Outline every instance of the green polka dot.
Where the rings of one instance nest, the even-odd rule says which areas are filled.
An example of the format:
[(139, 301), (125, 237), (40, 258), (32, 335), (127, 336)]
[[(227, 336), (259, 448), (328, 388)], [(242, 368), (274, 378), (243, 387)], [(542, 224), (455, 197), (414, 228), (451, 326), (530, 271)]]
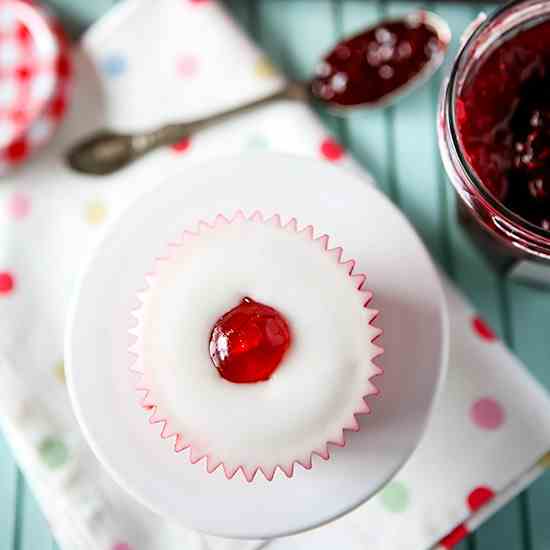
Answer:
[(38, 449), (41, 457), (44, 462), (49, 468), (54, 469), (61, 467), (65, 464), (69, 457), (69, 453), (67, 448), (63, 441), (55, 437), (47, 437), (41, 441)]
[(384, 488), (379, 495), (381, 502), (385, 509), (391, 512), (398, 513), (405, 511), (409, 503), (409, 493), (405, 484), (399, 481), (393, 481)]
[(250, 137), (247, 141), (245, 145), (247, 149), (261, 150), (269, 148), (269, 141), (265, 136), (257, 134), (259, 135), (254, 135)]

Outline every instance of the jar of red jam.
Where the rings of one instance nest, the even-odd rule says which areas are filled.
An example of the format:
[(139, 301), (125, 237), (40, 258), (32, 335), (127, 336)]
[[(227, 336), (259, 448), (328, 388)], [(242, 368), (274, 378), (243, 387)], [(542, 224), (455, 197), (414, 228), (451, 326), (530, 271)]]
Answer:
[(497, 269), (512, 276), (550, 289), (550, 2), (546, 0), (522, 0), (510, 3), (481, 22), (465, 40), (442, 91), (438, 129), (440, 150), (447, 173), (458, 194), (459, 220)]

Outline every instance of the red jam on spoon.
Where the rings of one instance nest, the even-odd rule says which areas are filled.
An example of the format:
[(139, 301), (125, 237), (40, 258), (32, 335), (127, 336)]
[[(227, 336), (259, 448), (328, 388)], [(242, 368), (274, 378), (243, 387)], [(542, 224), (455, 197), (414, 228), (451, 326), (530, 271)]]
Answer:
[(456, 106), (457, 128), (467, 160), (479, 178), (499, 201), (526, 220), (550, 232), (550, 20), (539, 24), (520, 31), (506, 40), (493, 46), (481, 60), (477, 69), (466, 81), (459, 95)]
[(437, 34), (435, 27), (428, 23), (426, 14), (420, 12), (401, 19), (382, 22), (366, 31), (341, 42), (328, 54), (318, 66), (311, 84), (313, 95), (324, 102), (339, 107), (348, 107), (381, 103), (421, 74), (427, 67), (440, 64), (449, 43)]
[(291, 339), (289, 327), (285, 318), (275, 309), (269, 306), (256, 302), (250, 298), (244, 297), (241, 303), (218, 319), (213, 328), (210, 339), (210, 355), (213, 363), (222, 377), (230, 382), (239, 383), (252, 383), (268, 380), (279, 365), (290, 345)]

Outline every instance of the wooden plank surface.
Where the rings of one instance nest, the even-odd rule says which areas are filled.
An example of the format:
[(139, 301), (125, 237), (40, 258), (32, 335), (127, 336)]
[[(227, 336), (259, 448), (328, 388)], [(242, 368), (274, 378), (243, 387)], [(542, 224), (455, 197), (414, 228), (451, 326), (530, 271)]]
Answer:
[[(518, 354), (537, 378), (550, 389), (550, 339), (548, 333), (550, 314), (550, 294), (499, 279), (469, 243), (455, 221), (455, 198), (441, 168), (436, 147), (435, 128), (436, 101), (442, 74), (395, 107), (368, 113), (357, 113), (343, 120), (322, 112), (322, 117), (329, 127), (376, 179), (379, 187), (399, 205), (415, 225), (434, 256), (472, 300), (483, 315)], [(340, 36), (354, 32), (387, 13), (392, 14), (412, 9), (415, 3), (368, 0), (227, 0), (229, 8), (283, 69), (294, 77), (305, 77), (310, 74), (318, 58)], [(521, 496), (493, 517), (471, 537), (458, 546), (458, 550), (548, 550), (550, 546), (550, 475), (545, 475)], [(0, 518), (0, 550), (49, 550), (55, 546), (43, 517), (17, 469), (7, 445), (0, 438), (0, 487), (3, 497)], [(71, 20), (74, 28), (82, 28), (113, 4), (115, 0), (49, 0)], [(425, 6), (439, 13), (449, 21), (454, 34), (453, 46), (455, 49), (461, 32), (481, 7), (491, 11), (494, 6), (447, 2), (424, 2)]]
[(18, 486), (21, 488), (18, 495), (19, 520), (15, 534), (16, 541), (15, 550), (50, 550), (53, 545), (53, 538), (43, 514), (36, 501), (28, 485), (22, 483)]
[(0, 435), (0, 493), (3, 497), (0, 501), (0, 549), (11, 549), (14, 545), (14, 539), (17, 522), (17, 514), (18, 510), (17, 503), (17, 468), (12, 458), (9, 448), (3, 438)]

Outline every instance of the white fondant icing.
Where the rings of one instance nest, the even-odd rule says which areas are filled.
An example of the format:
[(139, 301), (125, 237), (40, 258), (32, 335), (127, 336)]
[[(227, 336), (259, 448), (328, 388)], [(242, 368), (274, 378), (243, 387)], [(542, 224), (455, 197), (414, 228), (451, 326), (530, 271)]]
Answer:
[[(297, 233), (295, 220), (281, 228), (278, 216), (265, 223), (258, 215), (247, 219), (238, 215), (230, 224), (219, 216), (214, 228), (200, 223), (198, 235), (185, 234), (181, 246), (173, 246), (170, 258), (158, 260), (148, 288), (140, 297), (143, 303), (138, 312), (137, 341), (132, 349), (138, 356), (136, 367), (143, 375), (143, 386), (150, 390), (146, 401), (157, 406), (156, 417), (168, 419), (168, 432), (180, 432), (184, 444), (191, 445), (193, 459), (207, 454), (211, 469), (221, 462), (229, 475), (241, 465), (249, 478), (259, 465), (269, 478), (277, 465), (287, 469), (296, 461), (309, 466), (313, 451), (325, 456), (327, 441), (343, 443), (342, 428), (357, 429), (354, 413), (368, 412), (364, 397), (377, 391), (370, 379), (381, 371), (371, 360), (382, 351), (372, 341), (381, 331), (371, 324), (377, 311), (364, 306), (371, 294), (358, 288), (362, 277), (349, 277), (352, 264), (339, 262), (341, 250), (326, 251), (327, 237), (312, 240), (311, 227)], [(233, 384), (219, 375), (209, 356), (209, 340), (213, 324), (245, 296), (275, 308), (288, 320), (292, 335), (291, 346), (280, 365), (268, 381), (254, 384)]]

